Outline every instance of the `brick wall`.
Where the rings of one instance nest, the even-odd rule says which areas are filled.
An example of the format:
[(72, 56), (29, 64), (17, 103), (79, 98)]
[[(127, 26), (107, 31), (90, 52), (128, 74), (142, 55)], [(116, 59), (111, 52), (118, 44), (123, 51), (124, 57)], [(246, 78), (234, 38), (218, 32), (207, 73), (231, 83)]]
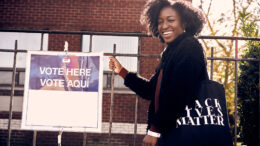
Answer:
[[(11, 29), (61, 30), (68, 31), (98, 31), (121, 32), (145, 32), (143, 27), (139, 23), (139, 18), (146, 0), (0, 0), (0, 28)], [(135, 99), (136, 95), (116, 94), (115, 99), (114, 114), (113, 121), (119, 123), (134, 123)], [(49, 34), (49, 50), (62, 51), (65, 40), (70, 42), (70, 51), (81, 51), (81, 35)], [(141, 38), (141, 54), (159, 54), (163, 48), (157, 38)], [(11, 143), (14, 145), (32, 145), (33, 131), (23, 131), (19, 130), (13, 130)], [(159, 61), (157, 58), (146, 58), (144, 57), (140, 59), (141, 66), (140, 71), (141, 75), (149, 79), (153, 73), (155, 68)], [(37, 145), (56, 145), (57, 141), (57, 132), (38, 132), (37, 137)], [(63, 145), (82, 145), (83, 137), (83, 133), (73, 133), (65, 132), (63, 135)], [(112, 145), (133, 145), (134, 139), (133, 134), (112, 134)], [(102, 134), (87, 134), (87, 145), (106, 145), (108, 140), (108, 136), (107, 132)], [(145, 124), (147, 119), (147, 114), (148, 102), (140, 98), (138, 106), (138, 124)], [(109, 122), (110, 98), (110, 94), (103, 94), (103, 122)], [(0, 129), (0, 145), (6, 145), (7, 135), (7, 129)], [(0, 112), (0, 119), (8, 119), (8, 112)], [(137, 137), (137, 145), (141, 145), (143, 134), (139, 134)], [(15, 115), (16, 119), (20, 119), (22, 114), (16, 111)], [(21, 96), (23, 93), (17, 93)]]

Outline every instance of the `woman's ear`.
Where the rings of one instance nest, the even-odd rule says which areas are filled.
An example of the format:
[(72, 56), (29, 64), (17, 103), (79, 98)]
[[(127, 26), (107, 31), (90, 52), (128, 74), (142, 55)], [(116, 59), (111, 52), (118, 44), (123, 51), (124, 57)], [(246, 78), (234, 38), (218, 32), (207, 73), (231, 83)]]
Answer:
[(186, 23), (182, 23), (182, 28), (184, 31), (185, 33), (186, 31), (186, 24), (188, 23), (184, 22)]

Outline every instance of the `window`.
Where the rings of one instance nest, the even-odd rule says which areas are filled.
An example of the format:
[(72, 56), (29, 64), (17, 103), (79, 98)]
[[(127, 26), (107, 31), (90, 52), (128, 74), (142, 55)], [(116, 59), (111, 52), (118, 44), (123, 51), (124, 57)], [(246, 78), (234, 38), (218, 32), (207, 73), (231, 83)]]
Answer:
[[(40, 50), (41, 48), (41, 34), (39, 33), (26, 33), (6, 32), (0, 32), (0, 49), (7, 49), (14, 50), (15, 46), (15, 40), (17, 40), (18, 46), (18, 50)], [(12, 52), (0, 52), (0, 56), (1, 60), (0, 65), (0, 85), (10, 85), (11, 83), (12, 77), (12, 73), (13, 61), (14, 53)], [(25, 68), (26, 60), (26, 53), (17, 53), (17, 57), (16, 66), (18, 68)], [(16, 79), (16, 83), (19, 85), (23, 85), (24, 83), (24, 71), (17, 70), (18, 74), (18, 75)], [(43, 50), (47, 50), (48, 46), (48, 34), (44, 34), (43, 37)]]
[[(89, 51), (95, 52), (99, 52), (103, 51), (105, 53), (113, 53), (113, 47), (115, 43), (116, 45), (116, 53), (125, 54), (138, 54), (138, 37), (120, 36), (113, 36), (93, 35), (92, 38), (92, 47), (90, 50), (90, 35), (83, 35), (82, 47), (82, 51), (85, 52), (91, 52)], [(118, 56), (117, 58), (125, 68), (132, 72), (137, 72), (137, 64), (138, 60), (137, 57)], [(109, 60), (108, 56), (104, 56), (104, 77), (103, 82), (104, 88), (110, 88), (111, 72), (109, 69), (108, 64), (109, 64)], [(123, 83), (123, 79), (117, 75), (115, 77), (115, 88), (126, 88)]]

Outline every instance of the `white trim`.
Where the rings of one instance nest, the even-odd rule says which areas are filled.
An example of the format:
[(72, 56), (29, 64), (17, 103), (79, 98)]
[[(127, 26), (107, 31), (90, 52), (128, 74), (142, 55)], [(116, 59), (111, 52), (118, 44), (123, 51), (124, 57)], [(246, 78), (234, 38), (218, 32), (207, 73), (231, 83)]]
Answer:
[[(133, 91), (129, 90), (116, 90), (115, 88), (114, 93), (117, 94), (125, 94), (132, 95), (136, 95)], [(110, 90), (105, 90), (104, 88), (103, 93), (107, 93), (106, 94), (113, 92)]]
[[(112, 123), (112, 133), (115, 134), (134, 134), (134, 124), (132, 123)], [(146, 128), (147, 124), (137, 124), (137, 134), (141, 135), (145, 135), (146, 133)], [(21, 120), (13, 119), (12, 122), (12, 130), (22, 130), (21, 127)], [(0, 119), (0, 129), (3, 130), (7, 130), (8, 128), (8, 119)], [(100, 133), (109, 133), (109, 122), (102, 122), (102, 132)]]
[(147, 135), (152, 136), (158, 138), (162, 135), (159, 133), (148, 130)]

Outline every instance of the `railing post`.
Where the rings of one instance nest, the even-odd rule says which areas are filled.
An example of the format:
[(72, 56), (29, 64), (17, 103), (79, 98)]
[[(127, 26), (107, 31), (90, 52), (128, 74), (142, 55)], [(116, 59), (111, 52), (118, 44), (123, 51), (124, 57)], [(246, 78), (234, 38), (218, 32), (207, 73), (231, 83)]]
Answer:
[(90, 39), (89, 48), (89, 52), (92, 52), (92, 47), (93, 35), (90, 35)]
[(83, 137), (83, 146), (86, 146), (87, 144), (87, 134), (88, 133), (84, 132)]
[(41, 33), (41, 39), (40, 50), (43, 51), (43, 43), (44, 37), (44, 33)]
[[(87, 144), (87, 132), (84, 132), (83, 135), (83, 146), (86, 146)], [(91, 53), (92, 51), (92, 35), (90, 35), (90, 38), (89, 51), (87, 51)], [(83, 44), (82, 40), (83, 42), (83, 35), (81, 35), (81, 51), (83, 51), (82, 44)]]
[(37, 143), (36, 138), (37, 140), (37, 131), (35, 129), (33, 132), (33, 146), (36, 146)]
[(8, 146), (10, 146), (11, 134), (12, 130), (11, 129), (12, 116), (13, 104), (13, 100), (14, 92), (15, 84), (16, 64), (17, 48), (17, 40), (15, 40), (15, 49), (13, 61), (13, 66), (12, 81), (11, 94), (10, 101), (9, 110), (9, 114), (8, 129), (8, 142), (7, 140)]
[[(111, 82), (111, 96), (110, 111), (110, 115), (109, 130), (109, 146), (111, 146), (111, 138), (112, 128), (113, 114), (114, 98), (114, 79), (115, 73), (116, 72), (112, 71)], [(116, 44), (114, 44), (113, 53), (113, 57), (115, 57), (115, 55), (114, 55), (116, 52)]]
[[(259, 92), (258, 90), (259, 94), (258, 108), (258, 146), (260, 146), (260, 60), (259, 62), (259, 73), (258, 71), (259, 77)], [(259, 57), (258, 58), (260, 59), (260, 49), (259, 52)]]
[[(137, 136), (137, 131), (138, 117), (139, 103), (139, 99), (137, 98), (139, 98), (136, 94), (135, 111), (135, 116), (134, 131), (134, 146), (136, 146)], [(138, 37), (138, 56), (141, 52), (141, 39), (142, 38)], [(137, 73), (140, 73), (140, 57), (137, 57), (137, 63), (138, 61), (137, 68)]]
[[(213, 80), (213, 59), (211, 59), (211, 66), (210, 75), (210, 79)], [(215, 57), (214, 56), (214, 47), (211, 47), (211, 58)]]
[(236, 39), (235, 42), (235, 146), (237, 145), (237, 123), (238, 119), (236, 118), (238, 118), (237, 113), (238, 115), (237, 110), (237, 101), (238, 103), (237, 99), (238, 101), (237, 97), (238, 91), (237, 78), (238, 74), (237, 76), (238, 72), (238, 61), (237, 63), (238, 55), (238, 39)]

